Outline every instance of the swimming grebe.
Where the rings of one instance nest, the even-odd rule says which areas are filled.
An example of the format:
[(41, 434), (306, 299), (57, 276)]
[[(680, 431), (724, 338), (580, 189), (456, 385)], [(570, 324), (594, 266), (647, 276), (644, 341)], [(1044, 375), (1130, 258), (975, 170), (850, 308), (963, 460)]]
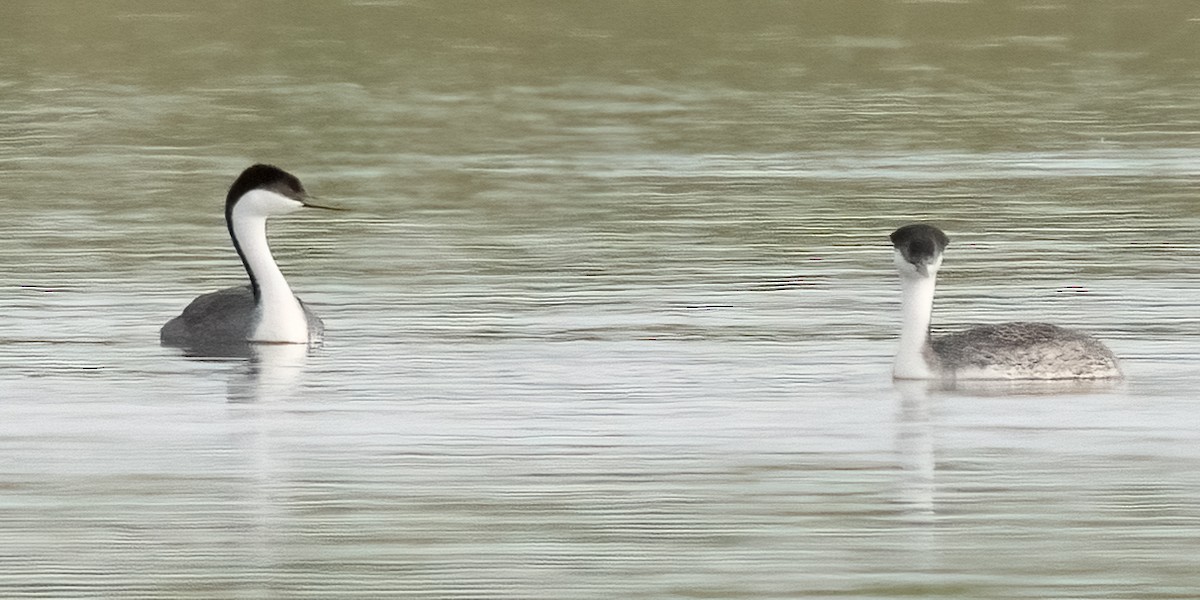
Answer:
[(318, 344), (324, 329), (322, 321), (294, 295), (271, 254), (267, 241), (266, 224), (268, 217), (292, 212), (306, 206), (329, 208), (313, 204), (298, 178), (275, 166), (256, 164), (244, 170), (234, 182), (227, 193), (225, 209), (226, 224), (234, 245), (250, 279), (250, 285), (230, 288), (198, 296), (182, 313), (162, 326), (160, 338), (164, 345), (184, 347), (211, 347), (252, 343)]
[(903, 226), (889, 236), (895, 248), (894, 259), (901, 278), (903, 319), (899, 347), (894, 364), (893, 374), (896, 379), (1102, 379), (1122, 377), (1116, 358), (1105, 345), (1088, 334), (1044, 323), (1017, 322), (982, 326), (935, 338), (930, 337), (931, 316), (937, 272), (949, 239), (941, 230), (928, 224), (917, 223)]

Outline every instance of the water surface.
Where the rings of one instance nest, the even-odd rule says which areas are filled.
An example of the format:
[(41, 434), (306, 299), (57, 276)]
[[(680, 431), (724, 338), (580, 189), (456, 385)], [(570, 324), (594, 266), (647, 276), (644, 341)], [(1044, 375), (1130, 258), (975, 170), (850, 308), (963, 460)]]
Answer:
[[(1200, 589), (1200, 433), (1194, 428), (1200, 262), (1196, 192), (1200, 151), (1200, 12), (1189, 2), (605, 2), (313, 2), (226, 4), (112, 2), (82, 5), (17, 1), (0, 5), (0, 472), (0, 595), (5, 597), (850, 598), (1183, 598)], [(900, 301), (886, 234), (915, 219), (937, 221), (953, 239), (940, 282), (935, 328), (1017, 319), (1046, 320), (1095, 332), (1121, 356), (1128, 380), (1113, 387), (932, 389), (893, 385), (889, 375)], [(157, 344), (158, 328), (195, 296), (243, 280), (221, 219), (223, 193), (238, 171), (255, 161), (276, 162), (352, 212), (303, 214), (272, 221), (272, 245), (295, 290), (323, 316), (327, 343), (312, 355), (271, 348), (251, 358), (193, 358)]]

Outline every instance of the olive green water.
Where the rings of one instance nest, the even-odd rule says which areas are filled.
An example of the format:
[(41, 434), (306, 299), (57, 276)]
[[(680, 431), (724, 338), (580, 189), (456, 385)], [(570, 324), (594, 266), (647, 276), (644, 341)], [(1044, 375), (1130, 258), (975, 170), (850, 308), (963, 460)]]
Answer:
[[(1200, 244), (1200, 5), (1190, 2), (687, 2), (2, 2), (0, 17), (0, 598), (77, 598), (1190, 598), (1200, 596)], [(1121, 356), (1128, 380), (1112, 387), (933, 391), (890, 381), (900, 299), (886, 234), (912, 219), (937, 221), (953, 238), (940, 279), (935, 327), (1019, 319), (1051, 321), (1095, 332)], [(221, 219), (225, 188), (253, 161), (275, 162), (351, 212), (301, 214), (272, 221), (272, 245), (294, 289), (325, 318), (327, 344), (311, 355), (270, 347), (251, 359), (189, 357), (158, 345), (158, 328), (195, 296), (243, 279)]]

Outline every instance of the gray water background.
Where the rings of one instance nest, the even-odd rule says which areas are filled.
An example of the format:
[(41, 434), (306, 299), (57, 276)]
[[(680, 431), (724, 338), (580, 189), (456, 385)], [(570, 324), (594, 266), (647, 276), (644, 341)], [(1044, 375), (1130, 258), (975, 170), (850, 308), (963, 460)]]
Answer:
[[(203, 598), (1187, 598), (1200, 597), (1200, 349), (1200, 203), (1200, 6), (1192, 2), (684, 2), (2, 2), (0, 15), (0, 597)], [(893, 385), (888, 372), (898, 326), (898, 287), (886, 234), (916, 219), (937, 222), (951, 235), (935, 313), (935, 328), (1017, 319), (1046, 320), (1094, 332), (1120, 355), (1128, 380), (1113, 387), (930, 390)], [(301, 214), (272, 221), (272, 246), (294, 289), (324, 317), (328, 341), (312, 355), (268, 351), (251, 359), (190, 357), (158, 345), (158, 328), (196, 295), (244, 280), (221, 219), (224, 190), (241, 169), (255, 161), (275, 162), (351, 212)]]

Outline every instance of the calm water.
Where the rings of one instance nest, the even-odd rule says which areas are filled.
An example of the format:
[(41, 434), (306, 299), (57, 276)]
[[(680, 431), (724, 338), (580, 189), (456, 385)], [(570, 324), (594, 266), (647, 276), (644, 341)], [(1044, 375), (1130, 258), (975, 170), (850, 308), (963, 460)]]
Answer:
[[(0, 597), (209, 598), (1191, 598), (1200, 595), (1200, 430), (1196, 428), (1200, 330), (1200, 10), (1194, 2), (525, 2), (53, 3), (0, 3), (0, 497)], [(938, 221), (951, 236), (935, 317), (936, 326), (1027, 318), (1089, 329), (1122, 356), (1128, 380), (1111, 388), (930, 390), (890, 381), (899, 297), (886, 234), (913, 218)], [(224, 226), (220, 206), (231, 179), (252, 161), (272, 161), (298, 174), (312, 191), (353, 211), (296, 215), (272, 222), (273, 247), (293, 286), (326, 320), (328, 343), (311, 355), (275, 348), (248, 359), (189, 357), (157, 345), (158, 328), (197, 294), (242, 281)]]

